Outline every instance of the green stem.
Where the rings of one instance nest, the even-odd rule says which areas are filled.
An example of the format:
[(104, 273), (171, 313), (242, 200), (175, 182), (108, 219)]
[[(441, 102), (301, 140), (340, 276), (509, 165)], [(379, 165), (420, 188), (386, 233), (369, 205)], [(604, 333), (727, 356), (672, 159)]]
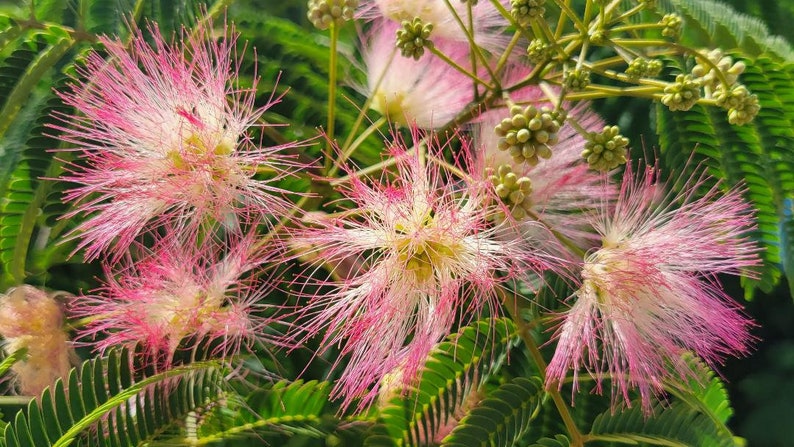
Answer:
[(337, 81), (337, 65), (339, 30), (337, 23), (332, 22), (330, 26), (330, 43), (329, 66), (328, 97), (328, 103), (327, 108), (328, 112), (327, 127), (325, 132), (328, 140), (324, 157), (324, 169), (327, 173), (332, 164), (332, 158), (335, 127), (335, 116)]
[(372, 90), (359, 111), (357, 118), (349, 132), (347, 137), (342, 147), (342, 152), (347, 152), (355, 137), (355, 135), (364, 119), (367, 111), (370, 108), (375, 96), (377, 93), (397, 53), (397, 47), (395, 46), (390, 55), (387, 63), (384, 69), (380, 74)]
[[(587, 27), (580, 19), (575, 11), (571, 7), (568, 1), (564, 1), (556, 0), (555, 3), (559, 6), (563, 13), (567, 15), (571, 20), (574, 24), (576, 28), (578, 28), (581, 33), (586, 34), (588, 33)], [(587, 1), (588, 5), (591, 3)]]
[(502, 54), (497, 62), (495, 70), (497, 74), (501, 73), (508, 61), (510, 55), (517, 44), (521, 36), (520, 32), (516, 31)]
[(343, 150), (339, 158), (329, 170), (327, 176), (332, 177), (338, 172), (341, 167), (364, 141), (382, 126), (388, 122), (388, 119), (384, 116), (382, 116), (374, 122), (360, 135), (349, 145)]
[[(554, 35), (554, 41), (558, 41), (564, 31), (564, 27), (567, 20), (567, 14), (560, 14), (557, 25)], [(565, 4), (570, 8), (570, 0), (565, 0)]]
[[(519, 335), (527, 349), (532, 359), (537, 366), (542, 380), (545, 382), (547, 365), (534, 339), (530, 333), (530, 328), (520, 315), (518, 304), (516, 300), (510, 301), (504, 292), (500, 292), (504, 302), (504, 306), (515, 323), (519, 331)], [(582, 447), (584, 444), (584, 439), (576, 424), (568, 407), (558, 390), (547, 387), (546, 391), (551, 398), (561, 417), (570, 437), (572, 447)]]
[(637, 5), (610, 20), (609, 24), (619, 23), (626, 20), (633, 15), (641, 11), (645, 6), (641, 3)]
[[(483, 65), (488, 72), (495, 85), (499, 87), (499, 81), (496, 75), (474, 39), (473, 24), (470, 32), (457, 13), (454, 7), (453, 8), (449, 0), (444, 0), (449, 10), (459, 26), (466, 34), (471, 51), (471, 56), (474, 63), (472, 68), (474, 73), (476, 74), (476, 58), (479, 58), (483, 63)], [(469, 15), (470, 20), (472, 20), (470, 13)], [(468, 7), (472, 7), (470, 3)]]
[(458, 64), (443, 53), (435, 47), (430, 48), (430, 50), (433, 54), (441, 59), (453, 68), (466, 76), (470, 78), (475, 82), (482, 85), (489, 90), (494, 90), (494, 88), (487, 83), (476, 75), (470, 72), (463, 67)]

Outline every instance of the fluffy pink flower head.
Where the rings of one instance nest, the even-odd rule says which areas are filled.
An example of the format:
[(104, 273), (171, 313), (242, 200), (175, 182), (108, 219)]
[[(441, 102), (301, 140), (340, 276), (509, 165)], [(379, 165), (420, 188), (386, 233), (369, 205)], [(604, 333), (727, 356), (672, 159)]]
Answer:
[[(437, 42), (441, 39), (468, 44), (467, 32), (461, 27), (461, 23), (468, 27), (469, 19), (469, 14), (466, 2), (455, 1), (448, 4), (442, 0), (366, 0), (362, 2), (363, 17), (368, 18), (384, 17), (399, 25), (402, 21), (410, 21), (417, 17), (424, 23), (433, 25), (431, 39)], [(507, 42), (499, 32), (509, 25), (507, 21), (490, 1), (484, 1), (472, 6), (471, 17), (474, 28), (473, 33), (475, 40), (479, 45), (491, 50), (496, 50)], [(501, 3), (508, 4), (507, 0)]]
[(155, 366), (169, 366), (180, 344), (186, 338), (191, 337), (197, 342), (214, 340), (218, 345), (215, 351), (226, 356), (236, 354), (243, 346), (261, 339), (267, 320), (257, 315), (263, 305), (257, 304), (267, 291), (266, 285), (252, 278), (251, 271), (268, 261), (270, 254), (264, 250), (251, 251), (256, 244), (253, 236), (244, 237), (229, 235), (229, 242), (223, 244), (217, 241), (182, 243), (173, 235), (165, 235), (158, 241), (153, 251), (137, 245), (143, 255), (141, 260), (133, 261), (129, 255), (122, 260), (121, 268), (117, 271), (107, 261), (104, 265), (108, 283), (93, 296), (78, 296), (73, 303), (72, 312), (77, 317), (93, 317), (80, 334), (83, 339), (94, 339), (98, 335), (104, 336), (96, 341), (96, 350), (103, 351), (113, 346), (141, 344)]
[[(367, 85), (365, 94), (373, 98), (371, 107), (385, 116), (393, 122), (405, 125), (410, 124), (425, 129), (437, 128), (445, 125), (466, 107), (473, 99), (473, 81), (433, 54), (426, 53), (418, 60), (402, 57), (395, 53), (395, 33), (400, 25), (387, 21), (379, 21), (374, 24), (364, 45), (363, 55), (367, 76)], [(468, 57), (468, 47), (460, 45), (449, 45), (444, 48), (444, 53), (453, 60), (465, 65)]]
[[(536, 218), (553, 228), (581, 250), (586, 250), (597, 244), (597, 236), (593, 233), (590, 222), (592, 211), (604, 202), (613, 199), (616, 193), (614, 185), (604, 182), (604, 175), (590, 169), (581, 154), (587, 140), (567, 121), (561, 128), (558, 135), (559, 141), (553, 145), (551, 159), (540, 159), (536, 165), (515, 162), (508, 152), (497, 149), (499, 137), (493, 129), (511, 113), (504, 107), (490, 110), (482, 114), (473, 127), (479, 151), (478, 155), (486, 175), (498, 174), (500, 166), (506, 165), (516, 177), (528, 179), (531, 187), (529, 194), (521, 206), (529, 211), (529, 216), (520, 216), (522, 221), (532, 222)], [(541, 231), (537, 225), (520, 224), (524, 236), (534, 240), (541, 240), (545, 248), (556, 255), (571, 260), (581, 258), (558, 242), (557, 238), (547, 232)], [(592, 131), (603, 127), (603, 121), (583, 105), (579, 105), (568, 112), (569, 119), (575, 119), (584, 130)], [(551, 106), (538, 86), (528, 86), (511, 94), (512, 100), (522, 103), (535, 103), (538, 107)], [(509, 76), (515, 81), (529, 73), (528, 69), (521, 72), (514, 72)], [(509, 79), (505, 85), (512, 85)]]
[[(359, 268), (342, 280), (320, 283), (335, 288), (329, 292), (323, 290), (312, 297), (296, 327), (301, 327), (306, 338), (325, 330), (322, 346), (340, 345), (342, 355), (349, 355), (349, 363), (332, 391), (335, 396), (343, 396), (345, 408), (358, 398), (361, 410), (378, 395), (378, 387), (383, 377), (399, 367), (401, 386), (413, 384), (431, 348), (448, 334), (456, 317), (465, 321), (474, 317), (486, 306), (496, 306), (497, 291), (501, 283), (522, 274), (546, 269), (552, 261), (539, 252), (512, 244), (497, 236), (502, 227), (493, 227), (488, 218), (492, 210), (482, 205), (491, 202), (489, 184), (480, 179), (454, 177), (448, 168), (417, 153), (421, 148), (411, 151), (398, 139), (390, 151), (396, 162), (395, 179), (368, 182), (354, 178), (343, 194), (357, 206), (334, 221), (322, 219), (314, 227), (302, 229), (296, 236), (303, 246), (311, 247), (332, 266), (342, 260), (354, 259)], [(463, 141), (457, 168), (464, 171), (468, 168), (469, 144)], [(429, 154), (440, 155), (438, 141), (430, 137), (426, 141)], [(414, 147), (420, 147), (420, 134), (414, 130)]]
[(14, 382), (19, 393), (25, 395), (39, 395), (46, 387), (54, 385), (57, 379), (67, 377), (72, 364), (76, 359), (67, 331), (63, 328), (63, 308), (53, 296), (30, 285), (21, 285), (8, 290), (6, 294), (0, 294), (0, 334), (3, 338), (3, 348), (8, 356), (22, 349), (26, 349), (26, 356), (11, 366)]
[(547, 386), (561, 386), (572, 369), (575, 392), (580, 370), (585, 368), (596, 381), (596, 391), (600, 393), (603, 379), (611, 380), (613, 401), (623, 398), (628, 404), (630, 399), (629, 390), (637, 388), (645, 411), (650, 411), (654, 394), (662, 391), (664, 381), (691, 378), (693, 373), (682, 355), (689, 350), (713, 366), (728, 354), (747, 354), (752, 338), (748, 332), (751, 323), (721, 288), (716, 278), (716, 274), (740, 274), (742, 269), (758, 264), (757, 248), (742, 235), (753, 225), (750, 209), (735, 188), (723, 196), (715, 186), (699, 199), (696, 194), (704, 179), (689, 183), (677, 197), (666, 197), (653, 169), (636, 178), (631, 169), (627, 168), (615, 208), (604, 206), (594, 226), (603, 239), (601, 248), (589, 254), (582, 269), (582, 284), (557, 333), (557, 349), (548, 369)]
[[(190, 38), (184, 30), (181, 40), (168, 44), (155, 25), (150, 27), (153, 43), (151, 47), (137, 30), (128, 48), (120, 41), (102, 38), (108, 57), (93, 52), (79, 70), (80, 79), (61, 97), (78, 112), (71, 116), (61, 116), (60, 138), (74, 145), (81, 159), (72, 165), (63, 179), (81, 185), (67, 192), (65, 199), (78, 203), (76, 212), (91, 216), (71, 234), (82, 236), (87, 258), (93, 258), (116, 242), (116, 253), (121, 254), (142, 230), (168, 222), (190, 227), (210, 220), (227, 223), (281, 213), (289, 206), (272, 182), (288, 173), (295, 165), (282, 152), (285, 146), (262, 147), (251, 139), (251, 131), (264, 111), (278, 100), (273, 98), (262, 109), (254, 106), (256, 87), (244, 89), (237, 85), (240, 59), (236, 59), (235, 38), (226, 35), (218, 40), (209, 40), (209, 29), (201, 26)], [(268, 180), (256, 176), (261, 170), (276, 172)]]

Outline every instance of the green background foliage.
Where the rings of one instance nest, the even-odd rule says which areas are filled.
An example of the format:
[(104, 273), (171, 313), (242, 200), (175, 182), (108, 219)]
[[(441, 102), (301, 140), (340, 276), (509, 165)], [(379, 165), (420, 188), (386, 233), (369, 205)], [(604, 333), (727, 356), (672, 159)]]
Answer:
[[(167, 373), (132, 370), (130, 352), (115, 352), (107, 358), (89, 360), (35, 403), (3, 406), (5, 429), (1, 444), (12, 446), (79, 445), (167, 445), (169, 439), (188, 437), (203, 445), (366, 446), (427, 444), (440, 426), (455, 427), (439, 443), (446, 446), (503, 445), (566, 446), (570, 443), (549, 399), (545, 399), (536, 359), (519, 340), (518, 329), (508, 318), (487, 324), (481, 320), (460, 329), (432, 352), (419, 383), (407, 396), (394, 396), (381, 410), (358, 416), (343, 416), (334, 402), (328, 402), (335, 351), (325, 353), (305, 368), (312, 355), (311, 346), (275, 360), (263, 353), (243, 366), (252, 374), (242, 383), (226, 383), (224, 366), (210, 362), (190, 364)], [(754, 445), (786, 445), (794, 436), (790, 418), (794, 407), (794, 309), (790, 296), (794, 274), (794, 55), (789, 43), (794, 39), (794, 3), (769, 1), (659, 0), (662, 9), (683, 11), (687, 21), (684, 39), (692, 45), (722, 47), (749, 66), (742, 79), (764, 107), (754, 123), (740, 128), (728, 125), (721, 111), (697, 107), (687, 112), (672, 112), (639, 99), (623, 98), (595, 103), (596, 108), (608, 121), (620, 124), (634, 142), (633, 154), (658, 153), (673, 178), (691, 171), (699, 161), (727, 186), (743, 184), (757, 211), (758, 227), (753, 236), (766, 247), (758, 279), (730, 284), (733, 296), (746, 296), (747, 310), (759, 324), (757, 349), (751, 358), (732, 361), (723, 370), (725, 382), (695, 360), (691, 364), (703, 379), (684, 388), (669, 384), (670, 405), (656, 407), (659, 418), (643, 419), (639, 404), (613, 413), (607, 397), (578, 393), (572, 415), (575, 425), (598, 446), (627, 440), (656, 445), (734, 445), (734, 434)], [(55, 159), (50, 151), (60, 146), (51, 113), (70, 113), (53, 91), (66, 85), (76, 63), (95, 45), (94, 34), (128, 35), (126, 20), (144, 27), (144, 19), (156, 21), (166, 34), (192, 25), (201, 14), (198, 1), (50, 0), (0, 5), (0, 290), (23, 282), (76, 292), (93, 288), (100, 269), (73, 255), (74, 242), (55, 243), (74, 225), (59, 197), (66, 185), (45, 180), (59, 176), (69, 156), (62, 153)], [(281, 136), (290, 139), (310, 137), (325, 122), (328, 66), (327, 35), (312, 29), (305, 18), (305, 1), (233, 1), (226, 14), (241, 34), (241, 41), (257, 49), (256, 61), (249, 51), (243, 65), (258, 68), (260, 101), (274, 93), (285, 94), (281, 103), (268, 111), (267, 121), (291, 124)], [(346, 83), (337, 113), (339, 135), (352, 128), (363, 99), (353, 86), (364, 82), (358, 67), (347, 58), (340, 58), (338, 69)], [(381, 160), (377, 141), (367, 141), (354, 157), (363, 166)], [(452, 414), (473, 393), (483, 393), (477, 405), (462, 414)], [(341, 52), (355, 54), (355, 30), (347, 30)], [(541, 316), (541, 307), (529, 303), (522, 314), (528, 322)], [(535, 329), (530, 342), (542, 346), (551, 334)], [(27, 17), (32, 6), (38, 23), (9, 19)], [(287, 378), (303, 377), (298, 381), (272, 379), (265, 371)], [(209, 7), (212, 12), (227, 5), (220, 1)], [(141, 389), (147, 391), (134, 400), (128, 398)], [(750, 16), (736, 15), (726, 4)]]

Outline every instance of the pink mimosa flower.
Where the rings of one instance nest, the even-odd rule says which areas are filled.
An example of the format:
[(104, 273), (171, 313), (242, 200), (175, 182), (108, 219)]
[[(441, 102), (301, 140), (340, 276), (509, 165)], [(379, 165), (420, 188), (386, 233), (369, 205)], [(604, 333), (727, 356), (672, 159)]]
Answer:
[(21, 394), (39, 396), (46, 387), (54, 385), (57, 379), (62, 378), (68, 381), (68, 374), (72, 364), (77, 364), (77, 357), (73, 349), (68, 333), (63, 326), (63, 310), (61, 305), (52, 295), (29, 285), (21, 285), (10, 289), (4, 294), (0, 294), (0, 334), (3, 338), (2, 346), (8, 356), (22, 349), (27, 350), (22, 359), (11, 366), (17, 391)]
[[(141, 231), (170, 222), (192, 228), (209, 220), (229, 225), (265, 215), (280, 215), (289, 205), (273, 182), (289, 173), (296, 165), (283, 152), (284, 146), (262, 147), (250, 136), (263, 112), (279, 100), (273, 98), (261, 109), (254, 106), (256, 87), (243, 88), (238, 85), (239, 60), (235, 52), (236, 37), (225, 36), (216, 41), (210, 40), (208, 28), (201, 27), (190, 38), (184, 30), (181, 40), (168, 44), (156, 26), (150, 26), (154, 46), (147, 43), (140, 31), (136, 32), (128, 49), (121, 41), (101, 38), (109, 57), (92, 52), (78, 72), (81, 79), (61, 95), (65, 102), (76, 109), (75, 115), (58, 117), (65, 123), (55, 128), (61, 131), (59, 138), (73, 145), (81, 159), (70, 165), (63, 180), (80, 184), (66, 193), (65, 200), (76, 202), (78, 213), (90, 216), (71, 235), (83, 237), (78, 247), (86, 249), (86, 258), (92, 259), (115, 243), (115, 253), (120, 255)], [(272, 172), (267, 179), (259, 177), (259, 172)]]
[[(433, 25), (432, 40), (436, 41), (440, 39), (465, 43), (469, 42), (466, 31), (461, 27), (461, 22), (468, 28), (469, 20), (468, 5), (464, 2), (456, 1), (448, 3), (454, 8), (454, 13), (443, 0), (367, 0), (362, 2), (363, 17), (368, 18), (384, 17), (398, 24), (405, 20), (410, 21), (417, 17), (421, 19), (423, 23), (429, 23)], [(484, 1), (472, 6), (472, 12), (473, 36), (478, 45), (490, 50), (496, 50), (507, 42), (501, 32), (509, 23), (490, 1)]]
[(158, 366), (169, 367), (181, 341), (192, 336), (195, 342), (214, 340), (217, 344), (216, 351), (224, 355), (234, 355), (244, 346), (262, 339), (267, 320), (258, 315), (263, 306), (258, 303), (268, 290), (268, 285), (252, 277), (252, 271), (270, 259), (270, 252), (260, 249), (252, 251), (257, 242), (252, 236), (245, 237), (229, 235), (229, 242), (207, 241), (185, 244), (171, 234), (159, 238), (154, 251), (137, 244), (133, 245), (142, 253), (142, 259), (133, 262), (131, 254), (112, 266), (109, 261), (104, 264), (106, 284), (93, 295), (76, 297), (72, 305), (72, 313), (79, 317), (92, 317), (80, 334), (82, 339), (91, 339), (100, 334), (104, 335), (95, 345), (100, 352), (113, 346), (142, 344), (149, 358)]
[(558, 340), (555, 354), (548, 367), (547, 386), (561, 386), (571, 369), (576, 390), (580, 370), (585, 368), (596, 381), (596, 391), (600, 393), (603, 380), (611, 380), (613, 401), (623, 398), (628, 404), (631, 389), (638, 389), (644, 410), (650, 411), (653, 395), (662, 391), (665, 379), (690, 378), (693, 373), (682, 355), (690, 350), (711, 365), (719, 362), (727, 355), (747, 354), (752, 339), (748, 331), (752, 324), (721, 288), (716, 278), (718, 274), (740, 274), (744, 268), (758, 265), (757, 248), (742, 235), (752, 226), (751, 210), (735, 188), (724, 195), (715, 187), (698, 199), (696, 192), (703, 184), (703, 179), (690, 183), (675, 197), (666, 197), (653, 169), (639, 176), (627, 168), (615, 208), (604, 206), (594, 226), (602, 238), (602, 247), (588, 255), (582, 269), (582, 285), (556, 334)]
[[(482, 308), (498, 308), (498, 291), (504, 282), (529, 272), (537, 273), (548, 268), (554, 260), (540, 252), (513, 244), (497, 235), (506, 228), (493, 226), (489, 220), (490, 185), (481, 179), (457, 178), (450, 170), (468, 170), (470, 144), (463, 140), (460, 161), (454, 169), (407, 150), (405, 143), (398, 139), (391, 147), (390, 156), (395, 159), (397, 170), (395, 179), (366, 182), (355, 177), (342, 193), (357, 206), (335, 220), (324, 219), (296, 233), (297, 240), (333, 265), (342, 260), (355, 260), (359, 267), (341, 280), (321, 283), (335, 288), (315, 293), (303, 313), (302, 333), (295, 337), (309, 337), (324, 331), (322, 347), (337, 345), (350, 360), (333, 390), (334, 396), (343, 396), (345, 408), (358, 398), (360, 410), (376, 398), (381, 380), (396, 369), (401, 371), (400, 379), (403, 386), (413, 384), (431, 348), (450, 332), (453, 322), (459, 318), (466, 321), (476, 317)], [(431, 138), (427, 142), (429, 154), (440, 155), (438, 141)], [(419, 144), (420, 135), (414, 130), (414, 143)]]
[[(365, 94), (373, 98), (372, 107), (394, 123), (415, 125), (424, 129), (438, 128), (444, 126), (465, 108), (474, 98), (474, 85), (471, 79), (434, 55), (427, 52), (418, 60), (402, 57), (395, 50), (395, 33), (400, 25), (387, 21), (379, 21), (374, 24), (364, 42), (363, 57), (367, 75), (367, 85)], [(468, 46), (453, 43), (442, 48), (446, 55), (464, 66), (468, 64)]]

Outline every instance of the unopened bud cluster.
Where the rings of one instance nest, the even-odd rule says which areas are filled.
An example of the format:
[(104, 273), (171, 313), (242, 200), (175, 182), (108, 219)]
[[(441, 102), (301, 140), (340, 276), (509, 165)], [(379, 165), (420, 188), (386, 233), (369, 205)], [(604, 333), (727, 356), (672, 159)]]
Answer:
[(551, 59), (552, 51), (550, 45), (544, 41), (540, 39), (533, 39), (529, 44), (527, 50), (527, 54), (529, 61), (535, 64), (539, 64), (548, 60)]
[(515, 20), (521, 25), (526, 25), (532, 19), (542, 17), (545, 12), (545, 0), (511, 0), (511, 13)]
[(590, 83), (590, 71), (585, 68), (577, 68), (565, 72), (563, 78), (563, 84), (568, 90), (575, 91), (580, 91), (585, 89)]
[[(514, 219), (519, 220), (524, 219), (531, 209), (531, 202), (530, 195), (532, 191), (531, 181), (528, 177), (522, 176), (520, 177), (512, 171), (512, 167), (507, 164), (503, 164), (498, 167), (496, 172), (488, 177), (494, 186), (496, 193), (505, 205), (510, 209), (510, 213)], [(503, 220), (505, 216), (500, 212), (495, 216), (496, 220)]]
[(640, 57), (633, 59), (625, 71), (625, 74), (630, 78), (634, 80), (644, 77), (655, 77), (659, 75), (663, 67), (662, 61), (655, 59), (647, 59)]
[(316, 28), (323, 30), (328, 29), (334, 23), (352, 20), (358, 4), (358, 0), (309, 0), (307, 17)]
[(743, 85), (737, 84), (732, 87), (726, 89), (721, 84), (717, 89), (714, 95), (717, 105), (727, 110), (729, 123), (736, 125), (743, 125), (751, 122), (760, 110), (760, 105), (757, 96), (750, 93), (748, 89)]
[[(706, 57), (717, 69), (712, 68), (712, 65), (700, 60), (693, 68), (691, 72), (693, 76), (701, 79), (701, 82), (707, 92), (707, 96), (718, 88), (722, 82), (721, 77), (730, 85), (737, 83), (740, 75), (745, 71), (746, 67), (745, 62), (739, 61), (734, 63), (730, 56), (723, 55), (722, 51), (718, 49), (714, 49), (706, 54)], [(717, 71), (721, 72), (721, 75)]]
[(661, 19), (660, 24), (664, 26), (662, 30), (662, 35), (666, 37), (677, 38), (681, 33), (683, 22), (682, 18), (676, 14), (667, 14)]
[(627, 162), (626, 153), (629, 140), (620, 134), (620, 130), (618, 126), (605, 126), (602, 132), (590, 132), (586, 137), (585, 150), (581, 153), (591, 168), (603, 172), (611, 170)]
[(397, 46), (404, 57), (410, 57), (417, 60), (423, 56), (426, 48), (433, 49), (433, 42), (428, 40), (433, 28), (432, 22), (425, 24), (420, 18), (416, 17), (411, 21), (403, 21), (401, 29), (397, 30)]
[(502, 120), (495, 128), (495, 133), (500, 137), (497, 145), (498, 149), (508, 152), (516, 163), (521, 163), (525, 162), (531, 165), (537, 164), (540, 158), (549, 159), (552, 154), (550, 147), (558, 142), (558, 133), (565, 119), (564, 112), (554, 111), (545, 107), (539, 109), (531, 105), (524, 108), (517, 106), (511, 107), (510, 112), (511, 116)]
[(678, 110), (685, 111), (691, 109), (697, 102), (701, 95), (701, 81), (688, 74), (678, 74), (674, 83), (665, 87), (663, 96), (661, 102), (671, 110), (674, 111)]

